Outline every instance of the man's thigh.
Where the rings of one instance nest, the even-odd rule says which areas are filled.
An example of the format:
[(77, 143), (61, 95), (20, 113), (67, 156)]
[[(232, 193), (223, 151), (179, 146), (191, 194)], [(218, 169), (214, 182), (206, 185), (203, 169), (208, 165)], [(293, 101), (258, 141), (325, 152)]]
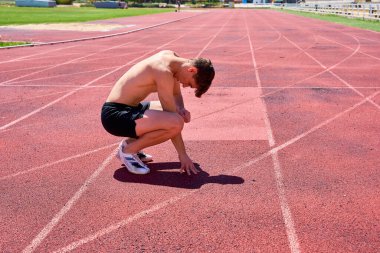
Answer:
[(146, 133), (159, 130), (166, 130), (170, 129), (174, 126), (184, 123), (180, 122), (183, 121), (180, 115), (176, 113), (157, 110), (150, 107), (150, 109), (145, 111), (143, 118), (141, 118), (136, 120), (136, 133), (138, 137)]

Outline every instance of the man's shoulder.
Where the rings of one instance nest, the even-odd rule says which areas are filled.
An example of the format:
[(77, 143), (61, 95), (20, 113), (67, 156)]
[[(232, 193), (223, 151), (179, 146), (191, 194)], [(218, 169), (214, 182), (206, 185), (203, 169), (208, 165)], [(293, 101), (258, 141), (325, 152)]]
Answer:
[(174, 51), (167, 49), (163, 50), (162, 50), (158, 53), (172, 53), (173, 55)]
[(165, 66), (158, 66), (160, 67), (153, 68), (153, 75), (158, 79), (164, 79), (169, 80), (167, 79), (172, 79), (174, 80), (173, 74), (170, 70), (170, 69)]
[(171, 50), (163, 50), (158, 53), (159, 54), (163, 56), (172, 56), (179, 57), (176, 52), (175, 52)]

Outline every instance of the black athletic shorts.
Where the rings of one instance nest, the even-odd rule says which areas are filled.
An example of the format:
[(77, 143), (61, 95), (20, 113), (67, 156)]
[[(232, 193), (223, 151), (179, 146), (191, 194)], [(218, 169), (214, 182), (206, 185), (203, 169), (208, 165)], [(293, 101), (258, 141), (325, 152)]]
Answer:
[(101, 119), (103, 126), (107, 132), (113, 135), (127, 137), (138, 138), (135, 129), (136, 125), (135, 120), (142, 118), (146, 110), (149, 109), (150, 103), (148, 102), (143, 102), (136, 106), (131, 106), (123, 104), (111, 102), (106, 102), (102, 108), (101, 115)]

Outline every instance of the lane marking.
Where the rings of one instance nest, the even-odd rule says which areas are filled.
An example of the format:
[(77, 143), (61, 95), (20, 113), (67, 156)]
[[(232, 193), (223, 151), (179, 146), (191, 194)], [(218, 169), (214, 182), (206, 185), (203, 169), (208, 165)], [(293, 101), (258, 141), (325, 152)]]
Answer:
[(21, 80), (7, 83), (1, 86), (8, 85), (12, 85), (20, 83), (31, 82), (37, 81), (44, 80), (52, 79), (61, 77), (72, 76), (78, 75), (91, 73), (93, 72), (97, 72), (101, 71), (108, 70), (115, 68), (115, 66), (111, 67), (106, 67), (102, 68), (94, 69), (83, 71), (67, 73), (44, 77), (37, 78), (33, 79)]
[[(347, 86), (353, 91), (362, 97), (365, 97), (365, 95), (359, 91), (354, 87), (335, 73), (332, 71), (335, 67), (336, 69), (336, 65), (333, 67), (327, 68), (319, 61), (300, 47), (297, 44), (290, 40), (285, 36), (283, 37), (287, 39), (287, 40), (295, 46), (310, 58), (318, 64), (323, 68), (325, 69), (336, 78), (341, 82)], [(354, 36), (348, 35), (351, 37), (355, 40), (357, 41), (357, 47), (355, 51), (356, 52), (360, 52), (361, 44), (359, 40)], [(380, 106), (376, 103), (373, 101), (368, 101), (372, 104), (379, 109), (380, 109)]]
[[(344, 47), (351, 50), (353, 50), (355, 49), (351, 47), (343, 44), (339, 42), (333, 40), (320, 35), (317, 35), (320, 37), (326, 40), (334, 43)], [(366, 53), (361, 50), (360, 49), (359, 53), (374, 59), (379, 60), (380, 60), (380, 58)], [(351, 34), (350, 36), (352, 36)]]
[[(283, 36), (287, 41), (300, 50), (300, 52), (304, 53), (306, 55), (314, 61), (324, 69), (326, 69), (328, 68), (324, 65), (314, 57), (310, 54), (304, 49), (299, 46), (294, 42), (289, 39), (285, 36)], [(315, 39), (315, 36), (314, 37)]]
[(200, 190), (201, 189), (195, 189), (197, 190), (192, 190), (181, 194), (175, 197), (173, 197), (165, 201), (159, 203), (134, 215), (128, 217), (128, 218), (108, 227), (101, 230), (93, 234), (82, 239), (72, 243), (60, 249), (52, 252), (55, 253), (62, 253), (71, 251), (77, 248), (82, 245), (87, 243), (112, 232), (123, 227), (124, 227), (132, 222), (142, 218), (151, 214), (152, 213), (170, 205)]
[(79, 46), (77, 45), (72, 45), (74, 46), (69, 46), (67, 47), (54, 49), (49, 51), (50, 50), (47, 50), (41, 53), (38, 53), (21, 57), (10, 59), (12, 60), (0, 61), (0, 64), (13, 62), (22, 60), (27, 59), (31, 57), (47, 54), (53, 52), (59, 51), (61, 50), (65, 50), (71, 48)]
[[(374, 59), (379, 60), (380, 60), (380, 58), (370, 55), (361, 51), (361, 44), (359, 40), (356, 36), (338, 31), (354, 39), (357, 43), (357, 45), (355, 49), (349, 46), (347, 46), (336, 41), (332, 40), (320, 35), (315, 35), (317, 36), (346, 48), (347, 48), (353, 51), (353, 53), (339, 62), (334, 65), (333, 65), (328, 68), (307, 52), (285, 36), (283, 37), (287, 40), (310, 58), (317, 63), (323, 68), (326, 70), (310, 77), (315, 77), (327, 71), (335, 77), (341, 82), (347, 86), (356, 93), (362, 97), (365, 97), (365, 95), (361, 93), (361, 92), (357, 90), (358, 88), (351, 85), (335, 73), (332, 70), (342, 63), (350, 58), (352, 58), (355, 54), (359, 53)], [(375, 102), (371, 100), (370, 103), (379, 109), (380, 109), (380, 105)], [(268, 96), (284, 89), (278, 89), (280, 90), (276, 91), (265, 94), (265, 96)], [(296, 84), (307, 80), (311, 78), (306, 78), (291, 85), (296, 85)], [(271, 28), (276, 30), (273, 26), (269, 25)], [(288, 88), (289, 86), (285, 87)]]
[[(357, 87), (354, 87), (351, 85), (346, 81), (336, 74), (334, 72), (330, 71), (330, 73), (334, 76), (340, 81), (345, 84), (349, 88), (362, 97), (364, 97), (366, 96), (355, 88)], [(379, 109), (380, 109), (380, 107), (377, 103), (372, 100), (368, 101), (373, 105)]]
[(124, 46), (131, 43), (134, 43), (140, 40), (146, 39), (146, 37), (142, 38), (139, 38), (133, 41), (132, 41), (122, 44), (117, 45), (110, 48), (107, 48), (103, 50), (97, 51), (93, 53), (90, 53), (86, 55), (76, 58), (60, 63), (56, 64), (44, 69), (20, 76), (1, 82), (0, 81), (0, 86), (4, 85), (5, 84), (11, 83), (22, 78), (30, 76), (36, 74), (41, 73), (48, 70), (65, 65), (72, 63), (74, 63), (80, 60), (90, 57), (99, 53), (105, 52), (116, 48)]
[[(207, 185), (203, 187), (198, 189), (192, 190), (179, 196), (171, 198), (129, 217), (119, 222), (102, 229), (96, 232), (74, 242), (53, 252), (58, 253), (69, 252), (81, 246), (82, 245), (95, 240), (102, 236), (110, 233), (116, 230), (126, 226), (132, 222), (144, 217), (152, 213), (170, 205), (178, 201), (183, 199), (191, 194), (195, 193), (199, 191), (207, 189)], [(237, 173), (241, 171), (274, 154), (275, 154), (309, 135), (313, 133), (337, 119), (362, 105), (370, 99), (374, 97), (380, 93), (379, 91), (369, 96), (345, 110), (337, 114), (331, 118), (313, 127), (307, 131), (297, 136), (278, 146), (273, 148), (268, 151), (249, 161), (231, 169), (221, 172), (223, 173), (232, 175)], [(292, 214), (287, 213), (287, 209), (285, 207), (285, 215), (288, 216)], [(293, 233), (290, 230), (289, 233)]]
[(77, 39), (65, 40), (49, 42), (45, 42), (37, 43), (22, 45), (15, 46), (1, 47), (0, 50), (4, 50), (8, 49), (26, 47), (32, 47), (39, 46), (52, 45), (66, 43), (76, 42), (80, 42), (89, 40), (93, 40), (106, 38), (119, 36), (146, 30), (157, 27), (176, 22), (192, 18), (203, 14), (208, 12), (202, 12), (204, 13), (199, 13), (195, 15), (187, 17), (169, 21), (149, 26), (123, 32), (105, 35), (90, 37), (81, 38)]
[(58, 160), (48, 163), (35, 167), (19, 172), (12, 174), (6, 176), (0, 177), (0, 181), (3, 180), (16, 177), (22, 175), (29, 173), (48, 167), (55, 165), (72, 160), (74, 159), (83, 157), (100, 151), (106, 149), (110, 148), (118, 144), (119, 142), (116, 143), (108, 145), (95, 149), (82, 153), (78, 154), (68, 157)]
[(13, 68), (9, 70), (4, 70), (0, 71), (0, 74), (7, 74), (11, 72), (24, 71), (29, 70), (40, 69), (50, 67), (54, 65), (45, 65), (43, 66), (30, 67), (17, 69)]
[(231, 19), (232, 15), (231, 15), (227, 22), (226, 21), (223, 25), (213, 37), (209, 41), (201, 50), (197, 55), (195, 58), (200, 57), (200, 56), (212, 42), (220, 33), (225, 26)]
[(2, 100), (1, 99), (0, 104), (4, 104), (20, 102), (26, 101), (33, 100), (37, 98), (47, 97), (50, 96), (59, 94), (66, 93), (69, 91), (67, 90), (64, 91), (52, 92), (45, 94), (38, 95), (34, 96), (28, 96), (27, 98), (21, 97), (16, 99), (6, 100)]
[[(299, 253), (301, 252), (297, 234), (292, 216), (291, 210), (287, 200), (286, 195), (285, 189), (283, 181), (282, 170), (278, 157), (277, 152), (271, 153), (272, 161), (273, 161), (276, 187), (280, 203), (280, 207), (281, 209), (286, 231), (288, 241), (290, 249), (292, 253)], [(262, 88), (261, 81), (258, 70), (253, 47), (253, 42), (252, 44), (250, 33), (247, 22), (246, 13), (244, 13), (244, 18), (246, 29), (248, 36), (252, 59), (253, 66), (255, 70), (255, 75), (257, 84), (262, 94)], [(261, 97), (263, 105), (264, 111), (264, 119), (267, 130), (269, 144), (271, 148), (275, 145), (275, 141), (267, 110), (266, 104), (264, 99), (265, 98)]]
[(344, 111), (335, 115), (335, 116), (327, 120), (326, 120), (307, 131), (295, 137), (281, 145), (275, 148), (270, 152), (277, 152), (290, 145), (302, 138), (317, 130), (331, 122), (345, 114), (351, 111), (366, 102), (371, 102), (369, 101), (380, 93), (380, 91), (377, 91), (371, 95), (364, 98), (364, 99), (350, 107)]
[[(283, 90), (288, 87), (290, 87), (302, 82), (309, 80), (315, 77), (319, 76), (324, 73), (329, 71), (331, 69), (336, 67), (352, 57), (354, 55), (357, 53), (360, 47), (357, 47), (354, 52), (353, 52), (348, 56), (342, 59), (342, 60), (326, 69), (325, 69), (322, 71), (310, 76), (296, 82), (287, 86), (281, 88), (275, 91), (267, 93), (263, 95), (265, 97), (274, 94)], [(274, 27), (273, 29), (275, 29)]]
[(53, 218), (42, 230), (32, 241), (22, 252), (25, 253), (29, 253), (34, 251), (46, 237), (51, 231), (59, 222), (62, 218), (80, 198), (92, 183), (100, 174), (112, 160), (116, 154), (117, 148), (103, 161), (103, 162), (94, 172), (84, 183), (81, 187), (64, 206)]

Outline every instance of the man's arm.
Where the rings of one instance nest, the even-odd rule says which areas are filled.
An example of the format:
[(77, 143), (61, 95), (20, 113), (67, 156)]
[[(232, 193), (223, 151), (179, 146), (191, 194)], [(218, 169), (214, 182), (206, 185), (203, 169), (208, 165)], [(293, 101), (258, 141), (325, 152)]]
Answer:
[[(179, 86), (170, 75), (163, 75), (157, 82), (157, 91), (161, 105), (164, 111), (172, 112), (177, 113), (177, 104), (175, 100), (179, 98), (174, 95), (175, 86)], [(182, 172), (186, 171), (190, 175), (192, 171), (195, 175), (198, 171), (194, 165), (192, 161), (187, 154), (181, 133), (172, 138), (171, 140), (178, 154), (181, 163), (181, 167), (180, 171)], [(181, 97), (183, 107), (182, 95)]]
[(180, 86), (179, 82), (175, 82), (173, 92), (177, 108), (177, 112), (182, 116), (185, 122), (186, 123), (190, 122), (191, 118), (191, 115), (189, 111), (185, 109), (184, 104), (183, 98), (181, 93)]

